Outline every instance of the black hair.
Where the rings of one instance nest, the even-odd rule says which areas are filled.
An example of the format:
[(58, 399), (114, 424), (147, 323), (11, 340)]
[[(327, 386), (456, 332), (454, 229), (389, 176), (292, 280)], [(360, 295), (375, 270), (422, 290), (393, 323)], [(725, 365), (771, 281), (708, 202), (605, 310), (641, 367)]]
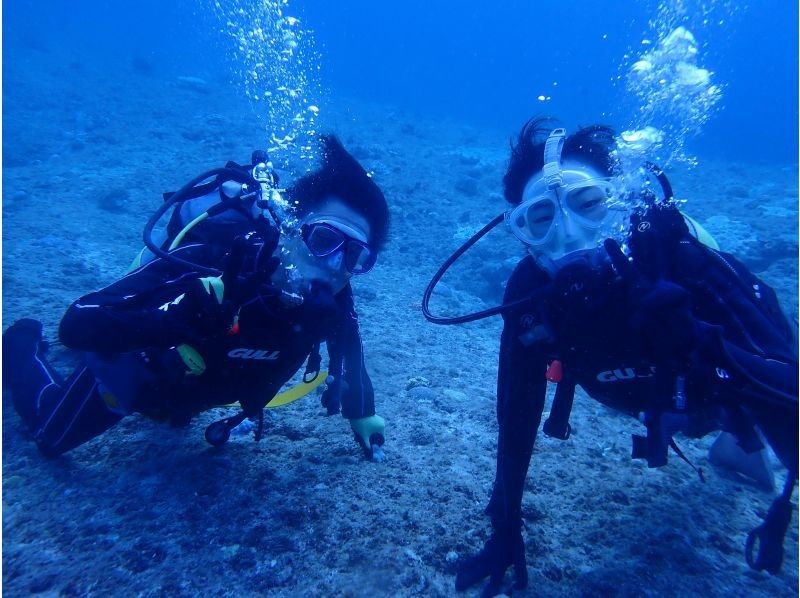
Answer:
[[(556, 126), (556, 121), (548, 117), (534, 117), (523, 126), (516, 141), (511, 141), (511, 154), (508, 167), (503, 179), (504, 196), (508, 202), (515, 205), (520, 203), (525, 186), (532, 176), (544, 168), (544, 146), (548, 135)], [(573, 159), (596, 169), (609, 177), (615, 169), (615, 162), (612, 156), (615, 134), (612, 128), (602, 125), (592, 125), (580, 128), (573, 134), (566, 137), (562, 153), (562, 159)]]
[(322, 163), (319, 168), (294, 182), (286, 192), (291, 202), (296, 202), (298, 215), (303, 216), (311, 212), (332, 196), (341, 200), (346, 206), (362, 215), (368, 222), (370, 230), (369, 244), (376, 249), (381, 249), (385, 244), (388, 235), (389, 219), (389, 210), (384, 194), (355, 158), (347, 152), (338, 138), (333, 135), (324, 135), (319, 138), (322, 146)]

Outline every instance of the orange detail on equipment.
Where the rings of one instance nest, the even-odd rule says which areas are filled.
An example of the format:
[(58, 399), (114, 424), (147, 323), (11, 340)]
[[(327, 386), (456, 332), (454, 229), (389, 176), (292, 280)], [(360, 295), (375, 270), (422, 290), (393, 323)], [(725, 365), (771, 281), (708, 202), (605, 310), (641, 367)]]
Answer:
[(563, 368), (562, 363), (558, 360), (553, 360), (545, 373), (545, 377), (548, 381), (557, 383), (561, 381), (563, 376)]

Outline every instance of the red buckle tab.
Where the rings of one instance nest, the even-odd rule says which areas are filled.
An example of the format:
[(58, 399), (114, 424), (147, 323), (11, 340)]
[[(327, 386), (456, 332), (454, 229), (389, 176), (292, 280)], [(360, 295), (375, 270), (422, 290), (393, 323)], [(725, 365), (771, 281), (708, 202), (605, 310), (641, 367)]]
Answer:
[(557, 359), (552, 361), (545, 373), (545, 377), (548, 381), (552, 382), (557, 383), (561, 381), (563, 377), (563, 367), (561, 362)]

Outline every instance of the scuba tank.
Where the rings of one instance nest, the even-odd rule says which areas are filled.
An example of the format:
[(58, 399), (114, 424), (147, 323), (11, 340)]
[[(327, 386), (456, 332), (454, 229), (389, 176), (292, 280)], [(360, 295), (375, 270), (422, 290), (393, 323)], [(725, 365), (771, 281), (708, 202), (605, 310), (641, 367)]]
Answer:
[[(279, 187), (279, 179), (266, 152), (257, 149), (251, 156), (252, 165), (244, 167), (230, 161), (222, 168), (213, 169), (198, 175), (176, 192), (164, 194), (164, 202), (152, 215), (145, 226), (143, 233), (144, 248), (132, 265), (131, 270), (158, 257), (191, 271), (214, 276), (222, 275), (220, 270), (185, 260), (173, 254), (173, 250), (193, 236), (208, 240), (230, 240), (236, 233), (250, 231), (273, 233), (295, 226), (296, 221)], [(172, 209), (172, 213), (165, 231), (155, 231), (156, 225)]]
[[(204, 276), (223, 276), (223, 270), (191, 262), (176, 255), (174, 250), (186, 243), (195, 240), (227, 247), (238, 236), (253, 232), (265, 239), (297, 227), (298, 221), (279, 187), (279, 179), (266, 151), (256, 150), (251, 155), (251, 166), (242, 166), (230, 161), (222, 168), (212, 169), (195, 177), (174, 193), (164, 193), (164, 202), (152, 215), (145, 226), (143, 236), (145, 247), (131, 266), (130, 271), (156, 258), (164, 259), (184, 270)], [(241, 412), (236, 415), (211, 424), (207, 427), (205, 437), (210, 444), (217, 446), (226, 443), (232, 429), (250, 416), (257, 418), (256, 440), (260, 440), (263, 432), (263, 408), (256, 413)], [(319, 371), (319, 344), (312, 349), (303, 386), (299, 389), (292, 389), (274, 398), (275, 406), (296, 400), (308, 392)], [(205, 367), (202, 357), (189, 345), (179, 345), (175, 350), (186, 368), (186, 375), (200, 375)], [(155, 231), (156, 224), (171, 210), (172, 212), (165, 230)], [(283, 291), (282, 299), (297, 306), (303, 299)]]

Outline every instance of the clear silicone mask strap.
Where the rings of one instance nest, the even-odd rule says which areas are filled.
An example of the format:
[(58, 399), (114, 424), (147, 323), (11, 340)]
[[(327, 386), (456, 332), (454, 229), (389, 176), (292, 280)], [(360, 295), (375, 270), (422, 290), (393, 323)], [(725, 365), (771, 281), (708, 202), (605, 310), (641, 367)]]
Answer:
[(561, 154), (563, 149), (566, 132), (565, 128), (557, 128), (550, 133), (545, 143), (544, 154), (544, 158), (543, 177), (548, 189), (552, 190), (558, 188), (563, 184), (563, 180), (561, 168)]

